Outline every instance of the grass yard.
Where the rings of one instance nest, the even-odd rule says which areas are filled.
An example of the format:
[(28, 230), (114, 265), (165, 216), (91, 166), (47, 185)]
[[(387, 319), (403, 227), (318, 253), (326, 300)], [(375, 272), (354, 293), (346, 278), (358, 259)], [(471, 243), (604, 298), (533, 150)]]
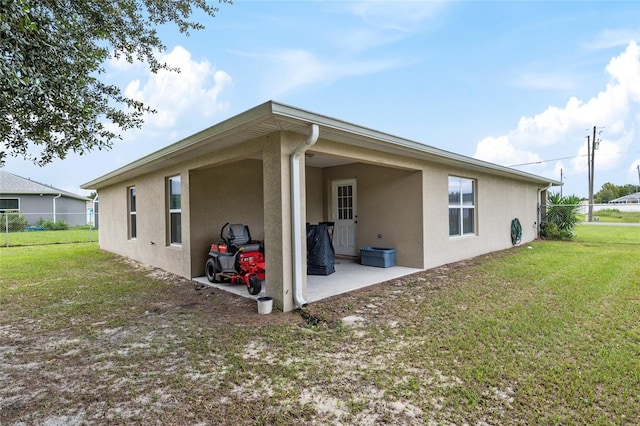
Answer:
[(0, 248), (0, 424), (122, 424), (129, 423), (261, 425), (282, 424), (366, 424), (637, 425), (640, 420), (640, 227), (584, 226), (578, 226), (574, 242), (541, 241), (420, 273), (310, 305), (305, 312), (257, 314), (255, 301), (212, 290), (195, 291), (193, 283), (98, 250), (96, 244)]
[[(603, 210), (593, 211), (593, 215), (599, 222), (616, 223), (640, 223), (640, 212), (623, 212), (618, 209), (607, 209)], [(578, 215), (580, 221), (585, 222), (587, 219), (587, 214)]]
[(66, 230), (46, 231), (27, 231), (3, 233), (0, 236), (0, 246), (21, 246), (32, 245), (55, 244), (86, 242), (94, 242), (98, 241), (98, 229), (87, 226), (79, 226), (70, 228)]

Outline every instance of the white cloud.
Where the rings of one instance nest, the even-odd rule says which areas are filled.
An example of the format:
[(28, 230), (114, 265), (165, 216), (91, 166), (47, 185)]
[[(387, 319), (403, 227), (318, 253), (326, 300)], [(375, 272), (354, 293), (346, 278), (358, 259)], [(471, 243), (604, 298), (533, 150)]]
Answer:
[(521, 74), (514, 82), (514, 85), (522, 88), (538, 90), (539, 89), (564, 90), (569, 90), (575, 88), (575, 81), (571, 76), (562, 74), (552, 73), (534, 73), (529, 72)]
[[(399, 1), (360, 1), (338, 2), (330, 3), (338, 10), (338, 14), (347, 14), (351, 24), (347, 26), (337, 26), (327, 34), (335, 46), (342, 51), (360, 52), (398, 42), (418, 32), (432, 31), (446, 23), (442, 18), (443, 14), (452, 3), (443, 1)], [(353, 19), (354, 15), (358, 19)]]
[(312, 53), (306, 50), (294, 49), (256, 54), (243, 52), (234, 53), (266, 61), (267, 65), (262, 66), (263, 72), (263, 86), (267, 88), (269, 98), (277, 98), (288, 92), (293, 91), (305, 86), (309, 86), (321, 82), (329, 82), (348, 77), (370, 74), (403, 66), (406, 64), (398, 59), (388, 59), (368, 61), (364, 60), (360, 61), (351, 59), (336, 59), (332, 61), (323, 61)]
[(589, 155), (587, 149), (587, 145), (586, 141), (580, 145), (577, 153), (576, 157), (572, 159), (570, 163), (572, 167), (571, 169), (576, 173), (586, 173), (588, 170), (588, 163)]
[[(506, 165), (519, 164), (533, 162), (537, 159), (550, 160), (573, 153), (575, 157), (570, 162), (569, 174), (584, 173), (587, 169), (587, 158), (586, 135), (592, 135), (592, 125), (605, 126), (595, 158), (597, 171), (605, 171), (620, 168), (628, 158), (627, 152), (632, 149), (633, 137), (636, 126), (640, 126), (638, 107), (640, 103), (640, 47), (633, 41), (620, 55), (611, 59), (606, 69), (612, 79), (605, 89), (585, 103), (572, 96), (563, 107), (552, 106), (532, 117), (522, 117), (519, 121), (517, 127), (506, 135), (495, 137), (487, 137), (478, 143), (474, 157)], [(549, 162), (545, 167), (547, 172), (557, 173), (558, 163)]]
[(617, 82), (626, 94), (630, 96), (633, 102), (640, 102), (640, 47), (636, 42), (631, 42), (624, 53), (619, 56), (612, 59), (606, 69)]
[(491, 137), (485, 138), (478, 143), (476, 152), (473, 157), (498, 164), (510, 166), (515, 165), (535, 163), (541, 160), (538, 154), (529, 151), (521, 150), (517, 150), (509, 141), (508, 136), (502, 136), (497, 138)]
[(178, 45), (170, 52), (159, 57), (160, 61), (165, 62), (170, 66), (180, 68), (180, 73), (160, 69), (157, 73), (146, 72), (145, 81), (138, 79), (131, 81), (125, 89), (125, 96), (141, 101), (159, 112), (145, 116), (145, 124), (161, 129), (173, 128), (183, 119), (196, 116), (207, 117), (224, 110), (228, 107), (227, 103), (219, 99), (222, 92), (231, 85), (232, 79), (225, 71), (217, 70), (207, 61), (198, 62), (192, 59), (190, 52)]
[(359, 17), (368, 24), (378, 28), (403, 32), (414, 32), (419, 30), (428, 22), (441, 15), (443, 9), (450, 4), (444, 1), (430, 1), (426, 2), (422, 1), (361, 1), (359, 2), (347, 3), (352, 13)]
[(353, 51), (363, 51), (388, 44), (400, 40), (402, 37), (396, 33), (384, 32), (374, 28), (345, 28), (344, 32), (332, 34), (334, 44), (343, 48)]
[(137, 71), (139, 72), (144, 70), (148, 65), (141, 61), (135, 60), (132, 62), (128, 62), (122, 54), (117, 58), (112, 54), (106, 62), (108, 69), (113, 71), (122, 72), (127, 72), (129, 73)]
[(595, 157), (594, 161), (596, 169), (599, 171), (606, 171), (614, 169), (620, 165), (620, 161), (623, 157), (623, 150), (626, 150), (623, 143), (619, 141), (610, 141), (605, 139), (599, 142), (599, 146), (595, 153)]
[(592, 42), (588, 44), (588, 47), (592, 49), (604, 49), (614, 47), (624, 46), (631, 42), (635, 42), (640, 41), (640, 29), (618, 29), (614, 30), (603, 30), (597, 34)]

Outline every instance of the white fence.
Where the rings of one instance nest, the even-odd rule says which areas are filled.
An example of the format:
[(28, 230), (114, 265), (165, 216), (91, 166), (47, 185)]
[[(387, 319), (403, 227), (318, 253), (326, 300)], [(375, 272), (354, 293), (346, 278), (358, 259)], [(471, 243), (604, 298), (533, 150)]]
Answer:
[[(640, 203), (629, 203), (627, 204), (593, 204), (593, 213), (604, 210), (617, 210), (621, 212), (640, 212)], [(579, 209), (579, 213), (584, 214), (588, 214), (589, 207), (589, 203), (581, 203)]]

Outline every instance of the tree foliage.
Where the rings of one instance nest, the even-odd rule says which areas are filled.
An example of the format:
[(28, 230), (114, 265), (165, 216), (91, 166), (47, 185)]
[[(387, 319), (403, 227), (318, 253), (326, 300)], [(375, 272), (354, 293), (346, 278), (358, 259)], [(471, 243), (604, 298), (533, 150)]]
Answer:
[[(159, 25), (173, 22), (181, 32), (188, 35), (190, 31), (204, 28), (202, 24), (189, 20), (194, 11), (200, 10), (213, 17), (218, 9), (202, 0), (0, 0), (0, 164), (9, 156), (21, 156), (42, 166), (57, 158), (65, 158), (68, 152), (84, 153), (96, 149), (109, 149), (115, 139), (121, 139), (120, 132), (141, 125), (143, 114), (152, 110), (141, 102), (125, 97), (117, 86), (105, 84), (99, 79), (105, 71), (104, 64), (108, 58), (124, 58), (129, 62), (138, 61), (146, 63), (152, 72), (170, 68), (156, 59), (154, 52), (166, 50), (155, 29)], [(228, 3), (232, 0), (218, 0)]]
[(608, 182), (602, 185), (601, 190), (594, 194), (594, 204), (602, 204), (607, 203), (612, 200), (618, 198), (637, 192), (637, 187), (631, 184), (628, 184), (620, 186)]

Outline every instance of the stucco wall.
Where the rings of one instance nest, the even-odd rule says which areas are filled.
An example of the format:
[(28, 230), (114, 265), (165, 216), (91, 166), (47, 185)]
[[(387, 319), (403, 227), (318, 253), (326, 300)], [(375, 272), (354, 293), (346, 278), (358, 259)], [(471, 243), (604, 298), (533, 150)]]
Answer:
[[(357, 148), (346, 149), (335, 146), (330, 142), (325, 142), (318, 148), (369, 161), (375, 161), (385, 166), (360, 163), (324, 169), (324, 192), (325, 220), (330, 220), (330, 180), (356, 177), (358, 192), (358, 246), (396, 247), (396, 264), (407, 266), (429, 268), (495, 251), (512, 247), (510, 232), (511, 219), (518, 218), (523, 228), (522, 244), (536, 239), (538, 185), (496, 176), (423, 161), (411, 160), (382, 155)], [(476, 196), (476, 235), (461, 237), (448, 237), (448, 179), (449, 175), (475, 179), (477, 183)], [(422, 172), (398, 169), (402, 166), (417, 168)], [(376, 238), (381, 233), (383, 238)]]
[[(259, 160), (252, 160), (248, 159), (212, 167), (194, 170), (190, 171), (190, 187), (191, 195), (190, 202), (191, 224), (192, 270), (194, 275), (204, 275), (204, 266), (211, 243), (215, 242), (220, 240), (220, 229), (226, 223), (241, 223), (249, 226), (252, 238), (259, 240), (264, 240), (263, 162)], [(225, 238), (227, 233), (225, 229)]]
[[(425, 168), (424, 178), (425, 196), (425, 248), (424, 257), (425, 269), (495, 251), (512, 247), (510, 229), (512, 219), (518, 218), (522, 226), (522, 244), (536, 239), (537, 203), (537, 185), (489, 175), (435, 165)], [(450, 175), (473, 179), (477, 180), (476, 199), (476, 234), (468, 236), (448, 237), (448, 179)]]
[[(174, 167), (141, 176), (123, 183), (98, 190), (100, 201), (100, 219), (99, 238), (100, 246), (109, 251), (129, 257), (138, 261), (156, 266), (181, 276), (190, 277), (189, 221), (189, 194), (187, 189), (189, 185), (189, 175), (179, 167)], [(181, 175), (182, 246), (171, 246), (168, 240), (167, 223), (166, 178)], [(137, 220), (137, 239), (128, 239), (128, 187), (136, 186)]]
[(353, 178), (357, 179), (357, 246), (393, 247), (396, 251), (396, 265), (421, 268), (423, 260), (422, 251), (422, 183), (421, 172), (404, 170), (361, 163), (348, 164), (324, 169), (324, 186), (327, 220), (331, 220), (331, 182), (335, 180)]
[[(260, 156), (265, 146), (279, 142), (279, 135), (267, 135), (230, 148), (225, 148), (218, 151), (117, 184), (99, 189), (100, 205), (100, 246), (105, 249), (160, 268), (187, 278), (203, 275), (203, 256), (210, 239), (218, 241), (220, 225), (211, 222), (210, 208), (216, 209), (223, 216), (229, 216), (232, 205), (245, 213), (253, 238), (262, 239), (264, 230), (264, 222), (259, 219), (263, 215), (260, 187), (264, 188), (265, 184), (261, 175), (261, 161), (248, 159)], [(166, 179), (176, 175), (181, 175), (182, 197), (182, 246), (168, 245)], [(128, 231), (127, 188), (136, 185), (137, 197), (137, 239), (127, 240)], [(196, 203), (190, 200), (190, 180), (193, 176), (195, 180), (193, 195), (198, 198)], [(216, 192), (227, 202), (225, 208), (214, 201)], [(245, 220), (234, 215), (227, 220), (240, 223)], [(216, 184), (215, 178), (220, 178), (225, 185)], [(243, 189), (241, 184), (251, 184), (248, 190)], [(231, 198), (233, 191), (242, 195)], [(193, 222), (192, 216), (202, 220)], [(199, 209), (192, 214), (191, 207)], [(196, 229), (191, 230), (192, 223)]]
[[(227, 148), (111, 186), (99, 189), (100, 203), (100, 245), (105, 249), (189, 278), (202, 275), (209, 244), (218, 240), (220, 227), (227, 221), (250, 225), (253, 238), (266, 241), (267, 293), (274, 298), (275, 305), (286, 311), (293, 308), (291, 226), (290, 153), (306, 139), (304, 135), (276, 132), (269, 135)], [(428, 268), (510, 247), (510, 222), (516, 216), (523, 225), (523, 243), (530, 241), (536, 237), (537, 203), (537, 185), (523, 182), (358, 147), (344, 145), (321, 139), (313, 147), (313, 152), (354, 161), (350, 164), (321, 169), (312, 167), (303, 168), (301, 201), (306, 211), (306, 222), (331, 221), (331, 181), (356, 177), (358, 196), (358, 246), (396, 247), (396, 264), (420, 268)], [(449, 174), (477, 180), (477, 235), (451, 238), (448, 234), (448, 178)], [(178, 174), (182, 177), (182, 247), (170, 246), (167, 241), (166, 179)], [(138, 231), (136, 240), (127, 240), (127, 189), (136, 185)], [(306, 274), (301, 288), (306, 288)], [(303, 219), (301, 234), (305, 234)]]
[(325, 210), (323, 200), (323, 169), (312, 167), (306, 167), (305, 175), (306, 179), (306, 221), (310, 223), (315, 224), (326, 220), (325, 215)]

